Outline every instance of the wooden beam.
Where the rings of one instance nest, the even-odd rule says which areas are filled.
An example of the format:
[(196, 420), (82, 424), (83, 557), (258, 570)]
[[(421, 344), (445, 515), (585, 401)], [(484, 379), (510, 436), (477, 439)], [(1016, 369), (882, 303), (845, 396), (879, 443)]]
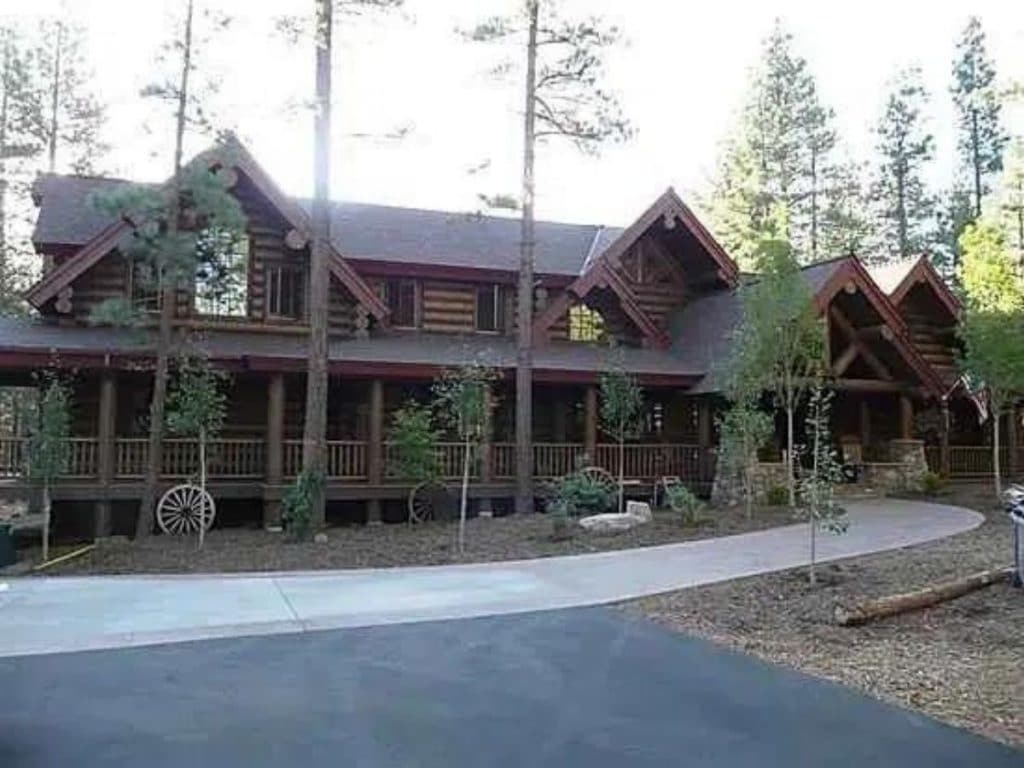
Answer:
[(117, 386), (117, 375), (115, 371), (102, 371), (100, 382), (98, 425), (98, 478), (104, 490), (104, 498), (96, 503), (95, 516), (95, 538), (110, 537), (112, 530), (112, 513), (110, 499), (105, 497), (114, 477), (115, 467), (115, 453)]
[(863, 341), (859, 336), (855, 328), (838, 307), (832, 305), (829, 309), (829, 316), (839, 330), (846, 336), (849, 343), (856, 347), (857, 351), (864, 360), (875, 372), (881, 379), (892, 380), (893, 376), (889, 370), (877, 357)]
[(863, 446), (868, 446), (871, 441), (871, 410), (866, 400), (862, 398), (859, 404), (859, 412), (860, 432), (861, 442)]
[(919, 393), (921, 388), (916, 385), (897, 381), (890, 381), (871, 379), (861, 379), (843, 378), (835, 381), (833, 388), (837, 390), (874, 393)]
[(899, 399), (900, 419), (899, 423), (901, 439), (911, 439), (913, 436), (913, 422), (914, 414), (913, 403), (910, 397), (906, 394), (902, 394)]
[(854, 344), (849, 344), (840, 356), (836, 360), (832, 367), (833, 376), (840, 377), (846, 371), (856, 358), (858, 354), (858, 347)]

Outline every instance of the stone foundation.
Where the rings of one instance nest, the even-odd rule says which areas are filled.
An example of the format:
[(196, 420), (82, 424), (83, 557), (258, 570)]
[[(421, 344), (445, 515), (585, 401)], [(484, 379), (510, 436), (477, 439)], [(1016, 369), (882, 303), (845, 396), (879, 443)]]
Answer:
[[(908, 439), (891, 440), (889, 447), (891, 460), (887, 462), (873, 462), (861, 464), (859, 483), (843, 486), (844, 490), (873, 492), (881, 495), (897, 492), (920, 491), (925, 473), (928, 471), (923, 441)], [(743, 502), (743, 485), (741, 477), (716, 474), (712, 490), (712, 503), (718, 506), (735, 506)], [(785, 465), (781, 463), (759, 463), (755, 472), (754, 482), (755, 498), (762, 503), (769, 489), (776, 486), (786, 487)]]

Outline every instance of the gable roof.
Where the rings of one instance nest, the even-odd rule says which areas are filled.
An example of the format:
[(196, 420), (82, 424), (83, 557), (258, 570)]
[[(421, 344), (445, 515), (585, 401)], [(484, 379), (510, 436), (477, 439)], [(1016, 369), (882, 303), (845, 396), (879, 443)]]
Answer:
[[(42, 277), (26, 294), (27, 301), (38, 308), (105, 256), (131, 231), (131, 225), (126, 219), (114, 220), (95, 211), (90, 203), (90, 196), (97, 188), (90, 189), (86, 176), (67, 186), (65, 198), (70, 197), (71, 207), (63, 210), (57, 206), (50, 207), (59, 221), (63, 214), (68, 214), (65, 221), (55, 224), (53, 216), (44, 216), (43, 211), (47, 210), (46, 193), (54, 188), (53, 180), (67, 177), (48, 176), (42, 178), (34, 190), (34, 195), (43, 202), (32, 239), (38, 244), (49, 243), (82, 246), (73, 256)], [(244, 173), (293, 228), (308, 239), (312, 228), (309, 213), (294, 201), (284, 195), (244, 146), (236, 138), (230, 137), (224, 145), (201, 153), (190, 164), (202, 163), (213, 169), (228, 161), (231, 166)], [(332, 244), (329, 265), (332, 273), (370, 313), (382, 320), (389, 313), (386, 304), (351, 267)], [(83, 232), (87, 229), (95, 230), (80, 243), (69, 243), (77, 230)], [(121, 186), (128, 182), (116, 181), (106, 187)], [(55, 235), (63, 239), (50, 239)]]
[(931, 290), (936, 298), (949, 313), (953, 321), (958, 318), (962, 309), (962, 304), (946, 282), (939, 274), (926, 254), (888, 264), (869, 268), (870, 275), (888, 296), (893, 304), (898, 307), (917, 284), (926, 284)]
[[(332, 205), (332, 242), (345, 259), (485, 269), (515, 273), (519, 268), (520, 220), (515, 218), (334, 201)], [(89, 204), (90, 195), (131, 183), (120, 179), (46, 174), (39, 177), (35, 185), (36, 203), (41, 203), (32, 239), (39, 249), (48, 246), (82, 246), (110, 224), (110, 218)], [(536, 273), (574, 278), (580, 274), (589, 255), (603, 251), (623, 230), (617, 227), (537, 221), (535, 236)], [(310, 200), (296, 199), (292, 201), (305, 212), (312, 210)]]
[(660, 219), (674, 227), (677, 219), (693, 235), (716, 265), (719, 278), (729, 286), (735, 286), (739, 280), (739, 271), (736, 264), (671, 187), (670, 187), (628, 227), (617, 232), (597, 232), (588, 255), (576, 280), (534, 320), (534, 331), (541, 339), (552, 324), (567, 311), (573, 298), (584, 299), (589, 292), (597, 288), (608, 288), (616, 294), (624, 311), (647, 339), (662, 347), (669, 346), (669, 337), (642, 308), (634, 292), (615, 270), (621, 265), (621, 257)]
[[(723, 289), (694, 299), (669, 318), (670, 347), (668, 353), (687, 367), (706, 369), (707, 375), (692, 391), (696, 393), (717, 392), (721, 387), (716, 375), (718, 366), (729, 357), (733, 333), (743, 321), (742, 295), (736, 289)], [(923, 358), (907, 337), (905, 324), (888, 298), (873, 281), (867, 271), (855, 256), (845, 256), (803, 267), (800, 271), (810, 289), (819, 312), (826, 312), (832, 300), (848, 283), (853, 283), (883, 320), (894, 331), (891, 343), (922, 383), (936, 395), (942, 395), (946, 388), (937, 373)]]

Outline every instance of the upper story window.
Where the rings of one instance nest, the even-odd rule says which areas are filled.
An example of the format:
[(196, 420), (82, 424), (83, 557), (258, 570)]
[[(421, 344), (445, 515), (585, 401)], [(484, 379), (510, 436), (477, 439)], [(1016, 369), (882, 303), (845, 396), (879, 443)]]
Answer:
[(292, 263), (276, 263), (267, 265), (265, 273), (266, 295), (266, 313), (268, 317), (296, 320), (302, 320), (305, 315), (306, 277), (304, 265)]
[(417, 284), (414, 280), (390, 279), (384, 283), (384, 299), (390, 311), (392, 327), (400, 328), (414, 328), (418, 326), (418, 291)]
[(162, 306), (162, 300), (161, 279), (154, 265), (150, 260), (142, 258), (128, 259), (127, 280), (128, 284), (127, 291), (128, 297), (132, 307), (143, 312), (158, 312)]
[(569, 310), (569, 341), (592, 342), (597, 342), (605, 340), (605, 323), (599, 312), (585, 305), (572, 305)]
[(504, 319), (505, 311), (504, 292), (502, 286), (497, 284), (478, 287), (476, 295), (476, 330), (484, 332), (500, 332), (504, 330)]
[(246, 234), (213, 228), (201, 231), (197, 239), (197, 262), (194, 291), (194, 309), (197, 314), (220, 317), (245, 317), (248, 312), (248, 273), (250, 257), (250, 240)]

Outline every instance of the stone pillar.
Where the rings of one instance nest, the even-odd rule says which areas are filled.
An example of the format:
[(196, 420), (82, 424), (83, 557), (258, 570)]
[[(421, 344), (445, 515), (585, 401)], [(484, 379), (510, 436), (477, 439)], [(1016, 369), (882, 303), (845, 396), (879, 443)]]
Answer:
[(117, 385), (116, 373), (112, 371), (104, 371), (101, 375), (100, 384), (98, 426), (98, 478), (101, 488), (101, 498), (95, 505), (95, 527), (94, 534), (96, 538), (110, 537), (112, 530), (112, 514), (110, 496), (110, 487), (113, 481), (115, 472), (115, 458)]
[(909, 440), (913, 438), (913, 404), (911, 398), (907, 395), (900, 395), (899, 400), (899, 417), (900, 439), (905, 440)]
[(265, 496), (264, 503), (263, 523), (265, 528), (272, 529), (281, 527), (281, 511), (280, 498), (284, 481), (283, 447), (284, 443), (284, 416), (286, 392), (284, 373), (272, 373), (268, 385), (268, 408), (267, 413), (265, 481), (268, 492)]
[[(369, 399), (369, 421), (367, 453), (367, 469), (368, 483), (373, 486), (379, 485), (383, 482), (384, 464), (383, 428), (384, 418), (383, 414), (384, 406), (383, 383), (382, 379), (373, 379), (370, 384)], [(379, 499), (373, 498), (367, 501), (367, 524), (379, 524), (381, 520), (381, 505)]]
[(901, 490), (916, 491), (921, 489), (923, 477), (928, 470), (925, 456), (924, 441), (915, 439), (895, 439), (890, 442), (890, 457), (892, 462), (901, 465), (899, 488), (887, 488), (883, 490)]
[(943, 399), (941, 403), (940, 448), (940, 474), (947, 479), (950, 477), (950, 452), (949, 447), (950, 417), (948, 401)]
[(584, 449), (590, 463), (593, 464), (596, 460), (596, 453), (598, 422), (598, 390), (596, 386), (588, 386), (585, 393)]

